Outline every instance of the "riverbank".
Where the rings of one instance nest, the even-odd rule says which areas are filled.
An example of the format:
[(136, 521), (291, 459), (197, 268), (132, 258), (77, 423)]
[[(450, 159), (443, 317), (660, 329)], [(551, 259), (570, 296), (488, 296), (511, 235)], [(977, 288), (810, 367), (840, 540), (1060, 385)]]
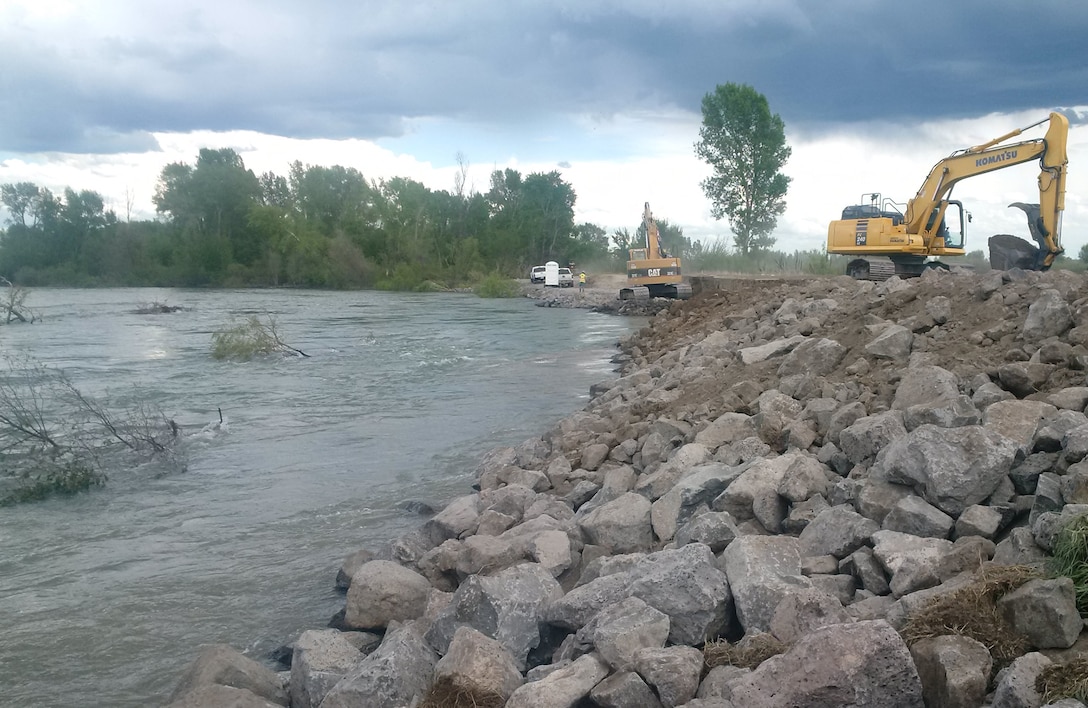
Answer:
[(622, 376), (595, 384), (590, 403), (540, 436), (489, 452), (477, 473), (477, 489), (452, 501), (426, 523), (387, 546), (354, 553), (341, 572), (348, 591), (338, 628), (307, 631), (293, 643), (290, 674), (279, 674), (223, 646), (202, 652), (173, 694), (180, 707), (244, 699), (245, 705), (340, 706), (462, 705), (527, 706), (789, 706), (1044, 705), (1035, 680), (1053, 686), (1086, 649), (1072, 581), (1044, 573), (1060, 530), (1088, 511), (1088, 279), (1070, 272), (955, 274), (932, 271), (915, 281), (859, 282), (844, 277), (750, 282), (667, 305), (668, 312), (622, 343)]

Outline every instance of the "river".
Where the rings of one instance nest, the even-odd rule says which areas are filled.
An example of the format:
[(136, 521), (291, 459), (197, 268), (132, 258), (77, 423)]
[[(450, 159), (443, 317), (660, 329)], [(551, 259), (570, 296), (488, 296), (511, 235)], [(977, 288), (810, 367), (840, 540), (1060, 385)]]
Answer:
[[(43, 321), (0, 327), (0, 349), (61, 369), (82, 392), (120, 402), (137, 398), (157, 404), (180, 425), (186, 469), (163, 475), (143, 466), (118, 466), (105, 486), (82, 494), (0, 509), (0, 706), (145, 706), (162, 704), (203, 643), (225, 642), (259, 659), (307, 629), (323, 627), (344, 602), (333, 581), (342, 557), (361, 548), (375, 549), (421, 522), (405, 503), (420, 500), (437, 506), (469, 490), (476, 461), (489, 448), (524, 441), (587, 403), (589, 385), (613, 376), (614, 343), (645, 322), (578, 310), (542, 308), (527, 299), (488, 300), (469, 295), (264, 290), (38, 289), (26, 301)], [(272, 357), (241, 363), (211, 358), (211, 333), (252, 314), (274, 318), (282, 339), (311, 357)], [(184, 308), (171, 314), (135, 314), (139, 305), (155, 302)]]

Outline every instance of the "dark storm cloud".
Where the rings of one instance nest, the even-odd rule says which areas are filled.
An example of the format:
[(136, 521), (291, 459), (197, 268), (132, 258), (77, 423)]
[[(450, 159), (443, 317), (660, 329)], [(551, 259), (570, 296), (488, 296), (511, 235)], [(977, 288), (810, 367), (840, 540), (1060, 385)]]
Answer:
[[(906, 121), (1084, 104), (1088, 85), (1088, 3), (979, 0), (896, 2), (817, 0), (629, 2), (548, 2), (376, 3), (327, 1), (306, 5), (290, 2), (254, 4), (234, 17), (213, 9), (188, 11), (177, 25), (156, 28), (162, 35), (148, 36), (148, 25), (100, 36), (72, 36), (80, 51), (66, 50), (66, 38), (28, 31), (0, 35), (0, 93), (0, 151), (108, 152), (153, 149), (152, 132), (242, 129), (294, 137), (398, 137), (413, 118), (437, 118), (509, 125), (573, 114), (606, 117), (627, 112), (677, 108), (698, 113), (701, 97), (721, 82), (747, 82), (763, 93), (791, 127), (875, 120)], [(143, 13), (143, 3), (127, 9)]]

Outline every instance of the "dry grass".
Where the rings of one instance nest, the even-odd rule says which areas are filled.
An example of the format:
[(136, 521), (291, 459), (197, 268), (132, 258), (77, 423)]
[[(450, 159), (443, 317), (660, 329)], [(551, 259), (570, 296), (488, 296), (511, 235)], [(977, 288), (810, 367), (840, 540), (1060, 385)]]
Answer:
[(757, 667), (768, 658), (783, 653), (788, 647), (769, 633), (758, 633), (743, 638), (734, 645), (723, 639), (709, 642), (704, 645), (703, 651), (705, 668), (709, 669), (718, 666), (728, 665), (752, 669)]
[(462, 676), (441, 676), (432, 686), (417, 708), (502, 708), (507, 701), (498, 693), (484, 689)]
[(1027, 652), (1031, 648), (1026, 638), (1011, 627), (997, 610), (997, 602), (1001, 597), (1032, 579), (1040, 577), (1039, 570), (1026, 566), (1007, 566), (987, 565), (980, 569), (971, 583), (955, 591), (936, 597), (908, 620), (901, 633), (909, 646), (922, 639), (946, 635), (960, 635), (972, 638), (986, 646), (997, 665), (1004, 665)]
[(1052, 703), (1064, 698), (1074, 698), (1082, 702), (1088, 701), (1088, 658), (1079, 658), (1063, 664), (1056, 664), (1044, 668), (1036, 680), (1035, 688), (1042, 696), (1044, 703)]

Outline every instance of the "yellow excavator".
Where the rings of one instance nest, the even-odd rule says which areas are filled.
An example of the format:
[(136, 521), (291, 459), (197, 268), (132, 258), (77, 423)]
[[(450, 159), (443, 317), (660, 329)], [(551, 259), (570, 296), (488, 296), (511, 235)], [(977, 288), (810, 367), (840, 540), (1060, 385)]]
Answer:
[[(934, 166), (913, 199), (901, 211), (898, 204), (877, 194), (863, 195), (870, 203), (846, 207), (840, 219), (829, 224), (827, 249), (829, 253), (860, 256), (847, 265), (846, 273), (858, 279), (881, 280), (894, 276), (915, 278), (927, 268), (948, 268), (947, 264), (932, 259), (944, 256), (961, 256), (965, 254), (966, 223), (971, 219), (961, 202), (949, 198), (954, 185), (961, 180), (1026, 162), (1039, 157), (1040, 171), (1038, 178), (1039, 204), (1017, 202), (1009, 205), (1023, 209), (1027, 215), (1030, 233), (1039, 247), (1015, 236), (999, 235), (990, 238), (990, 263), (996, 269), (1016, 267), (1033, 270), (1047, 270), (1064, 250), (1061, 245), (1061, 221), (1064, 208), (1068, 162), (1067, 149), (1069, 122), (1064, 115), (1053, 111), (1049, 117), (980, 145), (957, 151)], [(1005, 142), (1025, 131), (1050, 122), (1045, 137), (1013, 143)]]
[(647, 201), (644, 207), (643, 221), (646, 234), (646, 243), (644, 248), (629, 248), (629, 259), (627, 263), (627, 286), (620, 290), (620, 300), (647, 300), (652, 297), (687, 299), (691, 297), (692, 292), (690, 284), (683, 282), (680, 259), (669, 255), (660, 245), (657, 226)]

